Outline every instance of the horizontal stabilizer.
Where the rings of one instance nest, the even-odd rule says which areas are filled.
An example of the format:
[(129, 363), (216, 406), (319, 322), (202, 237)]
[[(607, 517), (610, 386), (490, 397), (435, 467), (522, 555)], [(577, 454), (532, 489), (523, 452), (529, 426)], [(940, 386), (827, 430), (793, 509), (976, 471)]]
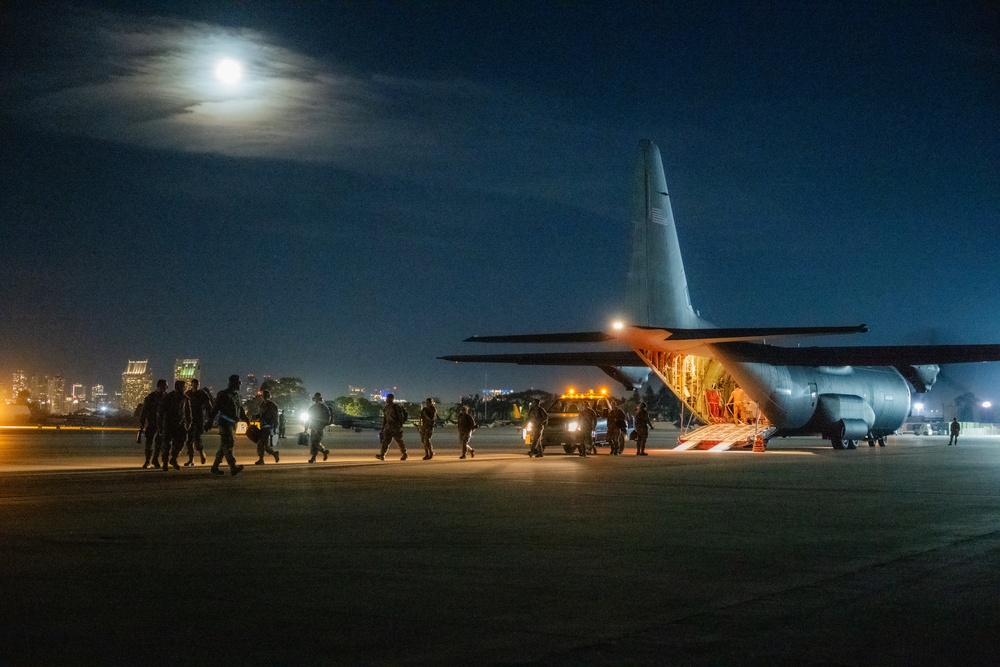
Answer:
[(615, 339), (608, 334), (603, 332), (574, 332), (568, 333), (534, 334), (511, 335), (473, 336), (463, 342), (500, 343), (587, 343), (604, 342)]
[(564, 352), (511, 354), (469, 355), (457, 355), (438, 357), (444, 360), (456, 362), (507, 363), (522, 365), (554, 365), (577, 366), (645, 367), (645, 363), (634, 351), (590, 351), (588, 352)]
[(804, 366), (885, 366), (945, 364), (1000, 361), (1000, 344), (964, 345), (869, 346), (847, 347), (802, 347), (790, 348), (740, 342), (718, 343), (716, 348), (732, 361), (767, 363), (773, 365)]
[[(781, 327), (747, 328), (661, 329), (669, 334), (668, 339), (673, 340), (692, 340), (703, 339), (722, 340), (726, 339), (735, 340), (750, 340), (793, 336), (828, 335), (862, 333), (869, 332), (865, 324), (855, 326), (825, 327)], [(657, 327), (638, 327), (636, 328), (655, 330)]]

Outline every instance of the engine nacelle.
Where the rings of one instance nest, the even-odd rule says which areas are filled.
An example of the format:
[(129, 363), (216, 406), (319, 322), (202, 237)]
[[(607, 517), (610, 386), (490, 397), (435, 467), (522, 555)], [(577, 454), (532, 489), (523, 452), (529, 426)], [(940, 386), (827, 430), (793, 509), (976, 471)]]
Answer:
[(936, 381), (940, 368), (937, 364), (931, 365), (920, 365), (898, 366), (896, 368), (903, 376), (907, 380), (911, 383), (917, 393), (924, 393), (930, 389)]
[(860, 439), (866, 437), (877, 419), (870, 405), (859, 396), (853, 395), (826, 394), (819, 397), (817, 415), (820, 419), (821, 432), (826, 437), (841, 437), (851, 439)]

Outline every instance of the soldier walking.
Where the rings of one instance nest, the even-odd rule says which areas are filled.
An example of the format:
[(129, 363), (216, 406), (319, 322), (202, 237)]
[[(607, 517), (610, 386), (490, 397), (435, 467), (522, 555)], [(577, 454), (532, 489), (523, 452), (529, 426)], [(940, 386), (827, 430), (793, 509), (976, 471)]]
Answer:
[(202, 436), (207, 419), (214, 406), (214, 401), (208, 390), (200, 387), (200, 381), (196, 378), (191, 380), (191, 388), (186, 392), (190, 402), (192, 415), (191, 425), (188, 431), (186, 445), (189, 458), (184, 466), (194, 466), (194, 450), (199, 453), (202, 465), (206, 463), (206, 457), (202, 443)]
[(527, 416), (526, 425), (529, 435), (529, 457), (543, 457), (543, 452), (542, 435), (548, 420), (547, 412), (540, 406), (539, 399), (533, 399), (532, 404)]
[(321, 444), (325, 428), (332, 422), (332, 414), (329, 408), (323, 401), (322, 395), (318, 392), (313, 395), (313, 403), (308, 410), (308, 423), (310, 443), (310, 458), (307, 463), (315, 463), (317, 455), (322, 452), (324, 462), (328, 459), (329, 450)]
[(625, 433), (627, 429), (627, 423), (625, 413), (612, 398), (611, 405), (607, 420), (608, 428), (608, 438), (612, 455), (619, 455), (624, 451)]
[(391, 442), (396, 439), (401, 455), (400, 460), (404, 462), (407, 458), (406, 448), (403, 440), (402, 427), (406, 420), (406, 415), (402, 407), (394, 402), (394, 394), (390, 393), (386, 395), (386, 404), (383, 410), (383, 425), (379, 435), (381, 448), (377, 458), (383, 460)]
[(160, 402), (157, 413), (159, 425), (163, 440), (162, 447), (162, 471), (168, 471), (168, 465), (180, 470), (177, 459), (184, 447), (191, 424), (192, 418), (191, 402), (185, 392), (186, 384), (184, 380), (176, 380), (174, 384), (174, 390), (164, 396)]
[(637, 448), (636, 455), (641, 456), (646, 456), (645, 448), (649, 433), (649, 429), (653, 429), (653, 427), (647, 410), (647, 406), (645, 402), (640, 402), (636, 411), (635, 416), (636, 448)]
[(230, 473), (234, 476), (243, 470), (243, 465), (237, 465), (233, 452), (235, 441), (236, 425), (238, 421), (249, 421), (240, 396), (240, 390), (241, 380), (239, 375), (230, 375), (227, 388), (217, 393), (214, 406), (206, 425), (206, 430), (210, 429), (217, 414), (219, 421), (220, 445), (210, 472), (214, 475), (224, 475), (219, 467), (224, 457), (230, 467)]
[(158, 432), (158, 419), (157, 419), (159, 404), (166, 392), (167, 383), (165, 379), (159, 379), (157, 383), (156, 389), (145, 397), (140, 412), (140, 428), (143, 432), (145, 437), (145, 461), (142, 467), (147, 469), (152, 460), (152, 465), (156, 468), (160, 467), (159, 461), (162, 439), (162, 434)]
[(278, 406), (270, 400), (271, 394), (266, 389), (261, 392), (262, 400), (259, 417), (260, 431), (257, 447), (258, 460), (254, 464), (259, 465), (264, 464), (264, 453), (271, 454), (274, 458), (275, 463), (279, 463), (279, 452), (271, 445), (279, 419)]
[(431, 398), (427, 398), (420, 412), (419, 419), (419, 432), (422, 444), (425, 454), (422, 460), (428, 460), (432, 458), (434, 454), (431, 441), (438, 413)]
[(474, 458), (475, 450), (469, 444), (471, 438), (472, 432), (478, 428), (478, 423), (473, 415), (469, 413), (469, 409), (468, 405), (462, 405), (457, 419), (457, 423), (461, 452), (460, 459), (465, 459), (468, 452), (470, 458)]
[(594, 444), (594, 432), (596, 428), (597, 420), (597, 412), (589, 405), (585, 403), (578, 415), (579, 447), (579, 456), (584, 457), (589, 453), (596, 453), (596, 448)]

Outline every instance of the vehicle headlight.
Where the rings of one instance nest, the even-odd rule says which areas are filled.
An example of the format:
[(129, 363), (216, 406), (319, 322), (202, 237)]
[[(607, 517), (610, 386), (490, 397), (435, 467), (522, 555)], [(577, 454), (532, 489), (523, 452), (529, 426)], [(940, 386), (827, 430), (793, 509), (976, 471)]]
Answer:
[(525, 429), (526, 432), (531, 432), (533, 424), (529, 422), (526, 426)]
[(577, 430), (578, 428), (578, 423), (574, 421), (575, 422), (569, 422), (567, 425), (567, 431), (569, 432), (573, 432)]

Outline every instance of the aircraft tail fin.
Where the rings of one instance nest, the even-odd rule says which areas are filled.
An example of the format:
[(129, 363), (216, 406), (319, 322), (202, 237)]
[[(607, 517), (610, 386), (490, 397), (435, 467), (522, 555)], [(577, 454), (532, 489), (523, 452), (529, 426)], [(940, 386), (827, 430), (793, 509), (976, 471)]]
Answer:
[(712, 328), (711, 324), (701, 319), (691, 305), (686, 278), (659, 149), (651, 140), (643, 140), (640, 144), (641, 153), (635, 173), (631, 219), (631, 254), (626, 289), (626, 315), (632, 325), (693, 329)]

